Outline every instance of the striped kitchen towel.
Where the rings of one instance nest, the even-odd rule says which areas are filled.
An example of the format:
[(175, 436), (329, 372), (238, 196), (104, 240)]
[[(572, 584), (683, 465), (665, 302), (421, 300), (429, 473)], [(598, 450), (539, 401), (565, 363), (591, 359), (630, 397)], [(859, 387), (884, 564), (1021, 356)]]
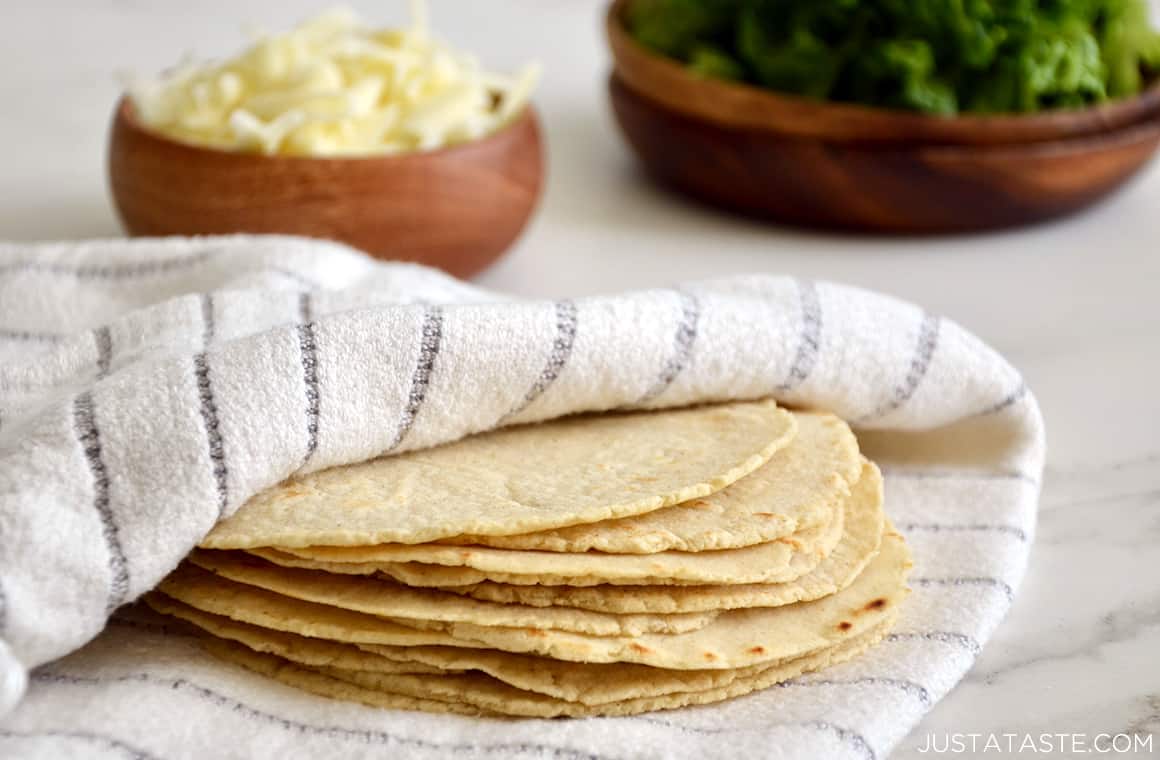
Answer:
[[(1039, 410), (1016, 370), (960, 326), (907, 303), (841, 285), (762, 275), (691, 283), (668, 289), (550, 302), (506, 299), (413, 265), (379, 263), (340, 245), (276, 236), (0, 245), (0, 756), (29, 758), (342, 757), (571, 758), (699, 757), (882, 758), (965, 673), (1009, 606), (1023, 573), (1033, 535), (1045, 445)], [(894, 634), (858, 661), (723, 704), (629, 718), (558, 721), (474, 719), (374, 709), (317, 698), (207, 658), (189, 638), (113, 611), (154, 587), (213, 526), (256, 492), (297, 473), (438, 444), (498, 426), (626, 406), (659, 407), (769, 395), (787, 404), (830, 409), (856, 424), (864, 448), (884, 466), (889, 513), (916, 550), (913, 590)]]

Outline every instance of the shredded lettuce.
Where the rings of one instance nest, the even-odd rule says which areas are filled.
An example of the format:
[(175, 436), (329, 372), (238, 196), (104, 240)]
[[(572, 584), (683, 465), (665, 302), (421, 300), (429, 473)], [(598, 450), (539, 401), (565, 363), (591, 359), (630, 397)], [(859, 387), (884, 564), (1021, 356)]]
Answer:
[(1138, 93), (1160, 69), (1160, 33), (1149, 24), (1147, 0), (637, 0), (629, 4), (627, 23), (636, 40), (659, 53), (683, 61), (699, 76), (742, 81), (778, 91), (815, 98), (949, 115), (957, 113), (1024, 113), (1047, 109), (1082, 107)]

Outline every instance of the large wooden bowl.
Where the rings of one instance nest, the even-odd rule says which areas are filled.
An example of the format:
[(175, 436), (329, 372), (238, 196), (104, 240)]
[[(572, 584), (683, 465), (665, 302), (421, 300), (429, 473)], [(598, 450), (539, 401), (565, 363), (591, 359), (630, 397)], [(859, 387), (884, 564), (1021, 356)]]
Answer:
[(617, 0), (608, 11), (607, 32), (615, 63), (609, 89), (616, 118), (625, 136), (650, 173), (671, 186), (711, 203), (793, 224), (900, 233), (933, 233), (989, 229), (1036, 222), (1074, 212), (1106, 196), (1145, 165), (1160, 143), (1160, 83), (1137, 97), (1096, 108), (1021, 116), (966, 116), (947, 118), (845, 104), (824, 103), (775, 93), (755, 87), (696, 78), (679, 63), (649, 52), (629, 35), (621, 19), (629, 0)]
[(610, 86), (614, 111), (626, 138), (651, 174), (671, 186), (713, 204), (791, 224), (839, 229), (922, 234), (991, 229), (1038, 222), (1077, 211), (1110, 193), (1146, 163), (1160, 143), (1160, 119), (1095, 135), (1031, 143), (979, 146), (900, 144), (892, 146), (791, 137), (762, 131), (729, 128), (681, 115), (629, 88), (614, 74)]
[(114, 201), (124, 226), (131, 235), (179, 235), (233, 233), (281, 233), (340, 240), (384, 259), (414, 261), (435, 266), (461, 278), (473, 275), (501, 256), (516, 239), (534, 210), (543, 183), (544, 161), (538, 119), (531, 108), (507, 128), (477, 141), (429, 152), (366, 158), (321, 158), (266, 156), (187, 145), (150, 131), (136, 120), (130, 102), (122, 100), (114, 113), (107, 167)]
[(816, 139), (870, 142), (914, 142), (960, 144), (1006, 144), (1077, 136), (1117, 128), (1160, 114), (1160, 80), (1138, 96), (1086, 109), (1050, 111), (1026, 115), (967, 115), (951, 118), (852, 104), (835, 103), (788, 95), (748, 85), (695, 77), (681, 63), (647, 50), (631, 36), (624, 24), (625, 12), (633, 0), (614, 0), (606, 15), (606, 32), (613, 55), (616, 73), (626, 85), (678, 113), (727, 127), (776, 131), (780, 134)]

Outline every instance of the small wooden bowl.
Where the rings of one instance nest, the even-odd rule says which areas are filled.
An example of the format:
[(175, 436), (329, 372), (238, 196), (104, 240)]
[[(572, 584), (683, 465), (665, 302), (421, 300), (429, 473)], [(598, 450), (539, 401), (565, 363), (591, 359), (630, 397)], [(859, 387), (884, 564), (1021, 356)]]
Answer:
[(649, 52), (629, 35), (621, 19), (629, 0), (619, 0), (611, 5), (606, 25), (615, 63), (610, 89), (614, 111), (623, 133), (650, 173), (669, 185), (714, 204), (796, 225), (902, 233), (934, 233), (990, 229), (1037, 222), (1077, 211), (1111, 192), (1140, 169), (1160, 145), (1160, 83), (1137, 97), (1097, 108), (1019, 116), (967, 116), (947, 118), (784, 96), (754, 87), (693, 77), (681, 64)]
[(530, 106), (513, 124), (480, 140), (433, 151), (390, 156), (358, 158), (324, 158), (269, 156), (220, 150), (181, 143), (147, 129), (136, 120), (130, 101), (122, 99), (115, 111), (109, 144), (108, 169), (113, 198), (124, 226), (131, 235), (180, 235), (242, 233), (294, 234), (342, 241), (380, 258), (420, 262), (462, 277), (473, 276), (501, 256), (516, 239), (534, 210), (543, 183), (544, 159), (538, 118)]

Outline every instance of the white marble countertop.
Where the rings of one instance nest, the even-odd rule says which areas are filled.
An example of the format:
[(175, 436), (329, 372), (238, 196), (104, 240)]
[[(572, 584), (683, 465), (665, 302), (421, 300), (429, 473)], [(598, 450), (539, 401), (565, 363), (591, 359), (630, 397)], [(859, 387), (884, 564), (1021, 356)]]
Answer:
[[(618, 290), (722, 274), (761, 271), (844, 281), (908, 298), (962, 323), (1003, 352), (1025, 374), (1046, 415), (1050, 449), (1039, 531), (1028, 576), (1006, 621), (964, 682), (937, 706), (894, 757), (918, 758), (927, 732), (1160, 732), (1160, 352), (1160, 162), (1105, 204), (1070, 220), (1016, 232), (949, 239), (868, 239), (797, 232), (733, 218), (668, 195), (642, 178), (612, 125), (604, 91), (607, 59), (601, 37), (599, 3), (583, 0), (433, 1), (436, 25), (450, 38), (477, 51), (494, 66), (513, 66), (532, 56), (548, 67), (539, 101), (550, 144), (550, 179), (541, 211), (515, 251), (480, 279), (489, 286), (523, 294), (552, 296)], [(313, 1), (44, 0), (34, 3), (5, 0), (0, 36), (0, 239), (32, 240), (118, 235), (105, 188), (103, 157), (106, 124), (118, 89), (115, 72), (159, 70), (189, 48), (211, 55), (230, 51), (240, 42), (239, 25), (256, 20), (280, 27), (319, 8)], [(401, 19), (403, 0), (356, 3), (369, 19), (385, 23)]]

